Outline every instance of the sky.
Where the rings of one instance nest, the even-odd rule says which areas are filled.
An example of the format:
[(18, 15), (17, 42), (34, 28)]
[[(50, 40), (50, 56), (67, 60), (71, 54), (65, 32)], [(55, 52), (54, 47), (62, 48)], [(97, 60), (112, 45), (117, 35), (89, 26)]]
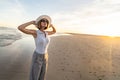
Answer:
[(34, 20), (41, 15), (49, 15), (52, 19), (52, 23), (56, 28), (58, 32), (62, 32), (81, 33), (90, 34), (105, 35), (116, 36), (120, 36), (120, 21), (120, 0), (0, 0), (0, 26), (12, 27), (15, 28), (21, 24), (25, 23), (26, 22)]

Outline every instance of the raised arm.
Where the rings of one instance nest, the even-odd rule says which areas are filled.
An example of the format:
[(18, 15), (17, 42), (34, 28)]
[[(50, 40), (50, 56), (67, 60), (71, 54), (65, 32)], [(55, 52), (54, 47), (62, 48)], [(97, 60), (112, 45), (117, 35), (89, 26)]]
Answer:
[(56, 31), (55, 27), (51, 24), (50, 26), (52, 29), (52, 31), (47, 31), (49, 36), (50, 35), (57, 33), (56, 32)]
[(26, 29), (26, 27), (32, 24), (35, 25), (35, 21), (32, 21), (22, 24), (19, 26), (18, 27), (19, 30), (24, 33), (33, 35), (35, 38), (36, 34), (36, 31), (31, 29)]

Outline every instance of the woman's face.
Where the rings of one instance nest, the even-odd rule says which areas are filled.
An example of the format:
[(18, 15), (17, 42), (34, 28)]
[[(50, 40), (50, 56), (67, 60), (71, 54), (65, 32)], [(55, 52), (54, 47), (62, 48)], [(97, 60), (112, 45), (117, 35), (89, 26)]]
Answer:
[(41, 19), (40, 22), (41, 27), (45, 28), (46, 27), (48, 26), (48, 20), (46, 19)]

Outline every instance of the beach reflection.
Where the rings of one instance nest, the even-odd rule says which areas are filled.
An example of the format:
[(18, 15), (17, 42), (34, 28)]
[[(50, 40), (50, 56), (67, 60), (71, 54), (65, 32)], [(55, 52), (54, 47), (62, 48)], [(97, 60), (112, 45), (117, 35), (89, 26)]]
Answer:
[(29, 72), (30, 65), (33, 52), (35, 47), (33, 38), (31, 37), (25, 37), (27, 38), (20, 39), (16, 41), (10, 45), (2, 47), (0, 47), (0, 66), (1, 64), (0, 69), (0, 79), (3, 80), (7, 80), (7, 79), (11, 80), (15, 80), (21, 78), (23, 80), (28, 80)]

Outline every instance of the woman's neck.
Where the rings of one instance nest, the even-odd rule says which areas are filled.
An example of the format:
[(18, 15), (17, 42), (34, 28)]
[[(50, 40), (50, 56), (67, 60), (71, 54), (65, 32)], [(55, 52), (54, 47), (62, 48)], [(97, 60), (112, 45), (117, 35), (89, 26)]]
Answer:
[(42, 29), (39, 30), (42, 31), (44, 34), (46, 38), (46, 36), (45, 31)]
[(40, 31), (44, 32), (44, 29), (40, 29)]

